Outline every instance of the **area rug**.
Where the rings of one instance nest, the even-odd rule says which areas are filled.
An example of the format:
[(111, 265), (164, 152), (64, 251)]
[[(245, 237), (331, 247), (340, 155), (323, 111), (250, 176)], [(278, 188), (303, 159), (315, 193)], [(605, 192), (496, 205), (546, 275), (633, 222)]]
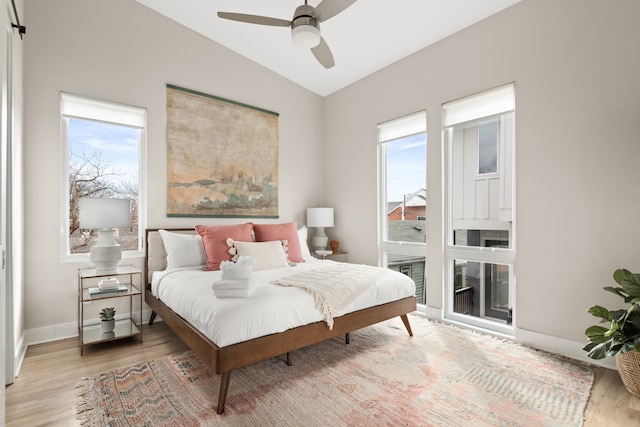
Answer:
[(399, 318), (352, 332), (349, 345), (342, 339), (333, 339), (291, 353), (292, 366), (286, 366), (284, 355), (233, 372), (224, 413), (217, 416), (216, 408), (220, 377), (214, 374), (191, 352), (177, 354), (84, 379), (78, 383), (78, 418), (83, 425), (98, 426), (477, 426), (582, 426), (584, 412), (593, 382), (593, 372), (589, 366), (510, 342), (415, 316), (409, 316), (415, 336), (409, 337)]

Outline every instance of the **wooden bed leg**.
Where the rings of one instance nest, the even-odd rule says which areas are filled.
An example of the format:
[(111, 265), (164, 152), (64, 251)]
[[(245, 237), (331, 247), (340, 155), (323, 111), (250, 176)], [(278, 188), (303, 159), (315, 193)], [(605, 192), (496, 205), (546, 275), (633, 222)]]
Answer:
[(231, 372), (226, 372), (221, 374), (221, 379), (219, 395), (218, 403), (217, 408), (217, 414), (221, 414), (224, 412), (224, 408), (225, 402), (230, 380)]
[(291, 357), (290, 359), (290, 354), (288, 351), (286, 354), (286, 362), (287, 366), (292, 366)]
[(350, 333), (346, 333), (345, 336), (345, 344), (350, 344)]
[(150, 326), (152, 326), (153, 323), (157, 315), (158, 314), (154, 311), (152, 311), (150, 317), (148, 324)]
[(407, 314), (405, 314), (400, 316), (404, 324), (404, 325), (408, 332), (410, 336), (413, 336), (412, 330), (411, 328)]

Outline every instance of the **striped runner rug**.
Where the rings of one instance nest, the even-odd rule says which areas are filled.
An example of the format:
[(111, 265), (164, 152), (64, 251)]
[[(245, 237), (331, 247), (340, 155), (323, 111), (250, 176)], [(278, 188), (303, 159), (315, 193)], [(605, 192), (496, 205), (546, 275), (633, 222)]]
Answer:
[(293, 366), (286, 366), (284, 357), (271, 359), (233, 372), (224, 413), (218, 416), (215, 411), (220, 377), (214, 374), (190, 351), (120, 369), (78, 382), (78, 421), (87, 426), (431, 426), (580, 426), (594, 379), (592, 370), (587, 365), (507, 341), (410, 315), (414, 336), (409, 338), (400, 319), (394, 319), (353, 332), (348, 346), (342, 339), (333, 339), (291, 353)]

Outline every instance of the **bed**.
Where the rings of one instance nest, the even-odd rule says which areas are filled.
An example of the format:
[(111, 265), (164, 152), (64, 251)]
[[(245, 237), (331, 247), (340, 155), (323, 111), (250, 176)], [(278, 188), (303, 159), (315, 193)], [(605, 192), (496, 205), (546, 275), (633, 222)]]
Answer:
[[(178, 234), (197, 237), (195, 229), (177, 228), (165, 230), (147, 229), (145, 236), (145, 301), (152, 309), (150, 326), (158, 315), (215, 374), (221, 375), (220, 388), (216, 410), (218, 414), (223, 412), (231, 375), (234, 370), (274, 357), (286, 355), (289, 364), (289, 352), (338, 336), (348, 336), (349, 332), (395, 317), (400, 317), (408, 333), (412, 333), (407, 314), (416, 310), (415, 285), (411, 279), (399, 273), (386, 270), (376, 283), (364, 292), (351, 304), (332, 318), (332, 328), (313, 304), (313, 298), (303, 290), (275, 285), (271, 282), (298, 272), (339, 266), (333, 261), (318, 260), (307, 255), (302, 263), (289, 267), (257, 271), (253, 275), (252, 281), (261, 283), (248, 298), (215, 298), (211, 286), (220, 276), (220, 271), (202, 271), (202, 266), (174, 268), (167, 268), (168, 256), (162, 236)], [(250, 315), (240, 311), (249, 308)], [(217, 310), (202, 311), (211, 307)], [(302, 246), (306, 249), (306, 238)], [(280, 323), (270, 321), (277, 318)]]

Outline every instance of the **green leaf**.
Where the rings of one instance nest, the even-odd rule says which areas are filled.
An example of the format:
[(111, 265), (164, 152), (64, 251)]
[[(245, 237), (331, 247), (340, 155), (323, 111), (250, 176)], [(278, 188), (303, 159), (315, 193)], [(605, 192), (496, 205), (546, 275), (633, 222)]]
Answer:
[(594, 346), (589, 352), (587, 356), (593, 359), (602, 359), (606, 357), (607, 355), (608, 347), (605, 343)]
[(620, 353), (624, 353), (626, 351), (622, 351), (624, 347), (624, 343), (618, 343), (612, 344), (614, 343), (608, 343), (610, 344), (606, 352), (607, 357), (608, 356), (615, 356), (615, 355)]
[(620, 310), (610, 311), (611, 320), (612, 319), (616, 319), (619, 323), (623, 321), (623, 318), (627, 316), (627, 310), (621, 309)]
[(640, 308), (638, 305), (634, 305), (631, 310), (630, 309), (627, 318), (626, 323), (631, 325), (636, 328), (636, 329), (640, 334)]
[(627, 294), (632, 297), (640, 297), (640, 274), (630, 274), (625, 275), (619, 283)]
[(589, 340), (594, 343), (599, 344), (603, 343), (609, 340), (605, 335), (610, 329), (595, 325), (590, 327), (585, 330), (585, 334)]
[(622, 291), (624, 291), (623, 288), (617, 287), (613, 287), (607, 286), (609, 287), (603, 287), (603, 289), (616, 295), (622, 298), (626, 298), (628, 296)]
[(634, 346), (633, 342), (626, 342), (621, 345), (619, 350), (615, 352), (617, 353), (615, 354), (622, 353), (626, 353), (626, 352), (634, 350)]
[(613, 276), (613, 277), (616, 282), (616, 283), (621, 284), (622, 280), (627, 276), (631, 274), (629, 270), (623, 269), (618, 269), (614, 271)]
[(608, 321), (609, 321), (613, 318), (612, 317), (608, 309), (598, 305), (595, 305), (587, 309), (587, 312), (591, 314), (596, 317), (604, 319)]

